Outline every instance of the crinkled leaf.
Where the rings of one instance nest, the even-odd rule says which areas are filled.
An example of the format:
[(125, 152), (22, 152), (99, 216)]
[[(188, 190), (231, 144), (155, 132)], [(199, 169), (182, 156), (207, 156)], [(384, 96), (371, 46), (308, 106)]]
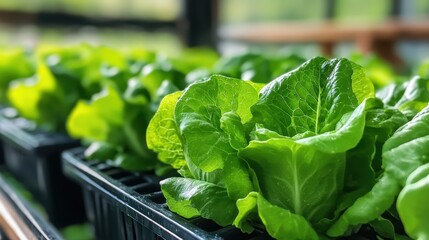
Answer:
[(338, 129), (330, 132), (326, 132), (321, 134), (304, 138), (297, 140), (297, 143), (305, 145), (310, 145), (321, 151), (329, 153), (337, 153), (344, 152), (356, 146), (359, 142), (363, 133), (365, 125), (365, 111), (367, 104), (366, 100), (356, 108), (351, 115), (346, 115), (347, 119), (340, 125)]
[(247, 122), (251, 117), (250, 108), (258, 99), (258, 95), (252, 86), (241, 80), (215, 75), (206, 81), (196, 83), (187, 88), (176, 104), (175, 113), (175, 119), (183, 145), (185, 155), (188, 161), (192, 161), (196, 166), (204, 171), (210, 172), (223, 167), (224, 161), (235, 149), (231, 147), (229, 135), (221, 128), (220, 120), (223, 114), (233, 111), (240, 117), (243, 123)]
[(163, 162), (172, 166), (177, 169), (183, 167), (186, 163), (183, 152), (183, 146), (176, 131), (176, 127), (174, 119), (174, 111), (177, 101), (182, 94), (182, 92), (178, 92), (167, 95), (161, 102), (158, 110), (150, 122), (148, 126), (146, 135), (147, 139), (148, 148), (158, 153), (158, 159)]
[(366, 99), (367, 98), (373, 98), (375, 93), (374, 86), (371, 81), (367, 76), (364, 68), (352, 62), (349, 63), (352, 65), (353, 72), (352, 77), (352, 85), (353, 93), (355, 94), (358, 101), (360, 103)]
[(374, 92), (370, 91), (365, 94), (358, 89), (371, 89), (369, 81), (361, 79), (363, 75), (362, 71), (347, 60), (343, 59), (328, 60), (324, 58), (318, 57), (310, 60), (297, 69), (282, 76), (274, 80), (262, 89), (260, 99), (252, 108), (253, 120), (256, 123), (261, 123), (268, 129), (275, 131), (282, 135), (289, 136), (311, 131), (317, 134), (327, 132), (334, 130), (338, 121), (347, 113), (353, 111), (364, 98), (373, 96)]

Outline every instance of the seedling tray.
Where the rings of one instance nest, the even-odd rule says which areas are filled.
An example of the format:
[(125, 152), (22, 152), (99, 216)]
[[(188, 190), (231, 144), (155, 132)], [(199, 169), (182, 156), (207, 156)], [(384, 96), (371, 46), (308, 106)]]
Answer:
[(15, 188), (5, 180), (0, 173), (0, 194), (1, 214), (0, 218), (2, 219), (0, 228), (0, 239), (30, 239), (51, 240), (62, 239), (62, 238), (54, 227), (50, 224), (36, 211), (29, 204), (29, 203), (20, 196)]
[(3, 144), (4, 158), (4, 163), (9, 172), (28, 189), (44, 208), (50, 221), (57, 227), (62, 227), (71, 224), (81, 222), (85, 219), (85, 215), (81, 191), (78, 185), (68, 179), (62, 174), (61, 167), (61, 151), (78, 146), (79, 142), (71, 139), (63, 134), (51, 133), (37, 129), (35, 124), (22, 118), (13, 117), (15, 118), (4, 117), (0, 119), (0, 140)]
[(175, 239), (196, 240), (208, 239), (243, 240), (272, 239), (261, 231), (257, 231), (250, 235), (242, 233), (234, 227), (221, 227), (211, 221), (201, 218), (185, 219), (169, 211), (159, 185), (160, 178), (151, 174), (133, 173), (112, 166), (107, 163), (83, 160), (83, 149), (79, 148), (63, 152), (63, 172), (81, 184), (84, 195), (87, 217), (94, 227), (97, 239), (143, 239), (147, 240), (156, 239), (177, 240)]

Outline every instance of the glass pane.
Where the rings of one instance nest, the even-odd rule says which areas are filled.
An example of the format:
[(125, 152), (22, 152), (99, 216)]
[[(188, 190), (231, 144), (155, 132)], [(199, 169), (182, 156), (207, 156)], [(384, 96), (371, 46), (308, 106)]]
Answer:
[(325, 14), (325, 5), (323, 0), (308, 0), (304, 1), (300, 0), (272, 0), (268, 1), (264, 0), (222, 0), (220, 3), (220, 21), (224, 24), (235, 24), (261, 22), (276, 22), (288, 20), (304, 20), (309, 21), (322, 19)]
[(72, 13), (92, 17), (126, 18), (154, 19), (159, 20), (173, 20), (177, 18), (181, 10), (181, 0), (33, 0), (29, 1), (25, 0), (0, 0), (0, 9), (4, 9), (24, 11), (46, 11)]
[(370, 23), (379, 22), (385, 20), (389, 17), (389, 13), (391, 6), (391, 0), (337, 0), (336, 3), (335, 15), (335, 19), (340, 22)]
[(429, 1), (427, 0), (403, 0), (402, 3), (402, 12), (401, 16), (406, 19), (421, 19), (429, 17)]

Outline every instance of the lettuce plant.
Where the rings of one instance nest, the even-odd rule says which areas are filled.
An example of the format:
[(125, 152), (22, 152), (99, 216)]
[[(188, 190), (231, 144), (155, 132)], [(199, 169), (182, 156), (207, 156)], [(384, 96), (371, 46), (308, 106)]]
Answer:
[(86, 157), (90, 159), (105, 160), (111, 160), (113, 165), (119, 166), (127, 170), (140, 171), (145, 171), (154, 169), (160, 162), (156, 160), (152, 151), (147, 148), (146, 137), (146, 129), (149, 122), (158, 106), (160, 99), (165, 95), (184, 88), (184, 74), (172, 68), (168, 65), (157, 63), (149, 63), (142, 67), (141, 72), (127, 81), (127, 86), (125, 90), (121, 91), (121, 87), (116, 84), (105, 84), (102, 91), (94, 95), (90, 101), (83, 99), (79, 100), (71, 112), (67, 120), (67, 129), (69, 134), (74, 137), (83, 139), (92, 143), (86, 152)]
[(21, 49), (17, 48), (12, 48), (10, 49), (0, 49), (0, 102), (3, 104), (8, 102), (7, 95), (8, 86), (10, 82), (16, 79), (27, 78), (34, 74), (34, 67), (29, 55)]
[(377, 97), (381, 98), (385, 104), (394, 108), (398, 109), (411, 118), (424, 108), (426, 107), (429, 100), (429, 79), (418, 76), (415, 76), (409, 80), (403, 83), (397, 84), (391, 84), (382, 89), (377, 92)]
[[(397, 130), (384, 144), (382, 156), (383, 164), (383, 173), (369, 192), (355, 201), (353, 205), (348, 208), (328, 231), (329, 236), (340, 236), (347, 232), (351, 227), (366, 223), (376, 219), (391, 207), (396, 199), (401, 190), (406, 184), (407, 178), (417, 169), (422, 165), (428, 163), (429, 155), (428, 147), (429, 145), (429, 128), (427, 127), (429, 122), (429, 106), (421, 111), (410, 121)], [(405, 187), (405, 193), (407, 192)]]
[[(192, 84), (185, 91), (166, 96), (148, 127), (147, 136), (148, 147), (158, 153), (159, 159), (177, 169), (182, 177), (169, 178), (161, 182), (162, 189), (171, 210), (185, 217), (201, 216), (210, 219), (223, 226), (232, 224), (246, 232), (251, 232), (254, 228), (263, 226), (271, 236), (281, 239), (319, 239), (338, 218), (340, 213), (349, 207), (358, 198), (370, 190), (378, 175), (373, 166), (381, 162), (380, 145), (400, 126), (406, 122), (405, 115), (394, 109), (384, 109), (381, 101), (374, 98), (374, 88), (361, 67), (345, 59), (328, 60), (318, 57), (308, 61), (295, 70), (283, 75), (269, 83), (258, 92), (259, 88), (251, 82), (215, 75), (206, 80)], [(361, 167), (362, 171), (355, 169), (356, 165)]]

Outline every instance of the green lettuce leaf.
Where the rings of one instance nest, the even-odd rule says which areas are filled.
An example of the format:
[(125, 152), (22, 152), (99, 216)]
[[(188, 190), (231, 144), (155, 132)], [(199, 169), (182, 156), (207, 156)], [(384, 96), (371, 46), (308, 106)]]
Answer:
[(328, 231), (328, 236), (336, 237), (345, 234), (350, 227), (370, 222), (378, 217), (389, 208), (393, 204), (401, 189), (406, 183), (408, 176), (416, 169), (420, 166), (428, 162), (429, 154), (427, 150), (429, 146), (429, 128), (427, 127), (429, 123), (429, 107), (427, 107), (420, 112), (410, 121), (396, 131), (391, 138), (386, 141), (383, 148), (383, 174), (370, 192), (359, 198), (351, 207), (347, 209), (333, 226)]
[(158, 159), (163, 162), (170, 165), (174, 168), (178, 169), (183, 167), (186, 163), (183, 151), (183, 147), (176, 130), (176, 127), (174, 119), (174, 110), (177, 102), (182, 93), (183, 92), (177, 92), (165, 96), (161, 102), (158, 110), (150, 122), (148, 126), (146, 135), (148, 148), (158, 153)]
[(310, 221), (318, 221), (327, 215), (335, 206), (339, 194), (342, 188), (342, 180), (344, 176), (345, 158), (345, 153), (330, 154), (319, 151), (313, 147), (299, 144), (290, 139), (281, 138), (279, 139), (274, 138), (261, 142), (253, 141), (244, 149), (240, 152), (240, 156), (244, 158), (255, 173), (263, 195), (269, 202), (283, 208), (287, 209), (296, 214), (303, 216)]
[(234, 200), (229, 198), (226, 189), (214, 184), (208, 182), (186, 178), (168, 178), (168, 179), (161, 181), (161, 188), (166, 199), (169, 207), (172, 211), (177, 213), (182, 216), (189, 218), (197, 216), (213, 220), (219, 225), (224, 226), (232, 224), (238, 211)]
[(123, 113), (124, 111), (123, 131), (125, 135), (126, 142), (126, 146), (134, 153), (141, 158), (147, 160), (151, 159), (151, 162), (155, 162), (155, 154), (148, 148), (146, 140), (146, 132), (149, 122), (153, 115), (153, 113), (150, 108), (149, 104), (145, 105), (128, 103), (124, 106)]
[[(226, 77), (215, 75), (205, 81), (197, 82), (188, 87), (183, 93), (177, 93), (166, 96), (163, 100), (148, 129), (148, 142), (150, 147), (166, 158), (166, 162), (173, 164), (179, 162), (181, 167), (180, 173), (188, 178), (169, 179), (162, 183), (162, 190), (167, 199), (170, 209), (185, 217), (199, 216), (213, 220), (219, 224), (224, 225), (231, 224), (238, 212), (235, 205), (236, 200), (244, 197), (253, 190), (253, 185), (247, 164), (239, 158), (237, 150), (243, 148), (247, 145), (244, 123), (251, 119), (250, 106), (258, 100), (258, 94), (254, 87), (244, 81)], [(228, 212), (224, 213), (226, 207)], [(206, 200), (213, 198), (213, 201)], [(161, 146), (167, 142), (169, 144)]]
[(170, 82), (179, 89), (184, 89), (186, 85), (185, 78), (184, 74), (176, 70), (170, 65), (167, 63), (153, 63), (147, 65), (142, 69), (142, 73), (136, 77), (139, 83), (148, 91), (151, 101), (157, 100), (158, 95), (158, 91), (162, 84), (166, 80)]
[(426, 106), (429, 101), (429, 79), (418, 76), (412, 77), (412, 79), (401, 84), (392, 84), (382, 89), (377, 92), (377, 97), (381, 98), (386, 105), (391, 106), (398, 109), (405, 114), (411, 118), (413, 117)]
[(15, 48), (9, 48), (5, 49), (0, 49), (0, 103), (7, 103), (7, 92), (10, 82), (14, 80), (23, 78), (27, 78), (34, 74), (35, 70), (29, 56), (25, 53), (23, 49)]
[(215, 65), (213, 69), (214, 73), (230, 77), (253, 81), (253, 82), (266, 83), (272, 79), (270, 62), (264, 57), (259, 54), (251, 53), (246, 53), (234, 56), (222, 58)]
[(90, 144), (90, 146), (85, 150), (84, 154), (86, 158), (87, 159), (92, 160), (105, 161), (109, 160), (118, 153), (118, 149), (117, 146), (104, 142), (94, 142)]
[(318, 240), (319, 238), (317, 234), (313, 229), (308, 221), (302, 216), (294, 213), (284, 208), (279, 207), (274, 204), (272, 204), (268, 201), (260, 194), (256, 192), (252, 192), (245, 198), (237, 201), (237, 205), (239, 213), (234, 221), (234, 225), (246, 232), (250, 232), (254, 230), (251, 222), (249, 222), (249, 217), (253, 214), (257, 214), (266, 228), (269, 234), (276, 239), (284, 240), (288, 239), (293, 240)]
[(396, 206), (402, 222), (408, 235), (414, 239), (421, 240), (429, 239), (429, 221), (428, 216), (429, 208), (427, 201), (429, 198), (429, 164), (426, 164), (419, 167), (414, 171), (410, 175), (407, 179), (405, 187), (403, 188), (398, 197)]
[[(344, 59), (336, 59), (329, 61), (324, 58), (318, 57), (310, 60), (297, 69), (278, 78), (262, 89), (260, 100), (252, 107), (253, 121), (256, 123), (262, 123), (264, 127), (286, 136), (292, 136), (310, 131), (317, 134), (328, 132), (334, 130), (338, 121), (346, 114), (354, 110), (363, 99), (374, 96), (374, 91), (370, 88), (371, 84), (368, 80), (362, 79), (362, 71), (355, 70), (360, 68)], [(359, 89), (365, 89), (365, 93)]]
[(90, 103), (84, 100), (80, 100), (70, 114), (67, 121), (67, 129), (69, 134), (73, 137), (78, 138), (82, 138), (94, 141), (101, 141), (119, 144), (120, 146), (124, 138), (121, 127), (124, 123), (124, 112), (123, 112), (125, 103), (120, 95), (114, 87), (109, 86), (98, 94), (93, 96), (93, 98)]
[(376, 87), (383, 87), (396, 81), (397, 78), (394, 70), (390, 64), (384, 60), (373, 54), (365, 55), (356, 53), (351, 55), (350, 60), (364, 67), (367, 75), (369, 79), (373, 82)]
[(60, 131), (64, 130), (64, 126), (67, 116), (78, 99), (80, 95), (80, 90), (79, 81), (71, 76), (66, 74), (54, 72), (45, 62), (39, 61), (35, 77), (22, 80), (13, 81), (8, 92), (8, 98), (12, 106), (16, 108), (21, 116), (34, 121), (41, 126), (49, 130)]
[(395, 106), (395, 105), (403, 95), (405, 91), (405, 89), (408, 83), (406, 82), (404, 83), (393, 83), (388, 85), (383, 88), (379, 89), (376, 93), (376, 97), (382, 100), (386, 105), (391, 106)]
[(221, 119), (224, 114), (230, 112), (235, 112), (240, 118), (242, 123), (249, 121), (251, 117), (250, 108), (258, 99), (258, 94), (252, 86), (241, 80), (215, 75), (206, 81), (196, 83), (187, 88), (176, 104), (175, 113), (175, 119), (184, 149), (184, 153), (187, 161), (192, 161), (196, 166), (204, 171), (209, 172), (223, 168), (225, 159), (227, 159), (228, 155), (237, 151), (230, 144), (229, 134), (224, 132), (225, 128), (221, 128)]
[(417, 77), (413, 77), (407, 84), (404, 93), (400, 99), (396, 102), (395, 107), (404, 112), (411, 112), (412, 115), (414, 115), (426, 107), (429, 101), (429, 79), (425, 78)]

